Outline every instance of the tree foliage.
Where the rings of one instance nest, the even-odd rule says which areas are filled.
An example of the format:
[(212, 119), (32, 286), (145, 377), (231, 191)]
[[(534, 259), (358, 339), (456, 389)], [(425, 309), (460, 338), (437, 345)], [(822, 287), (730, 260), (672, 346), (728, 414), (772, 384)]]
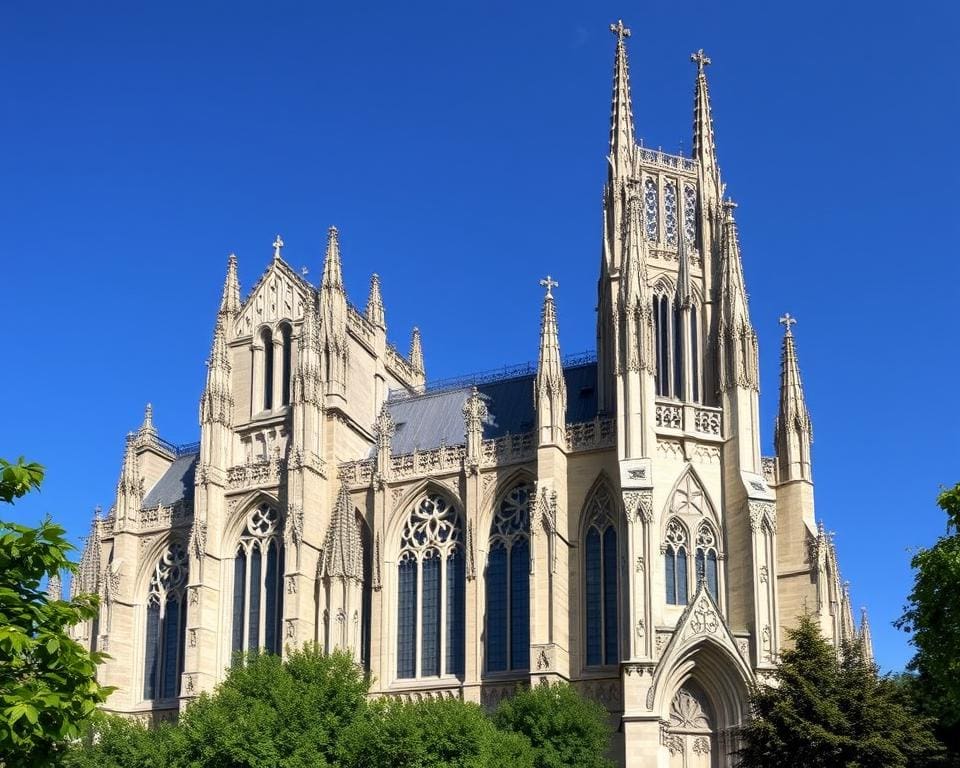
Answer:
[(931, 723), (912, 709), (895, 681), (877, 675), (876, 667), (866, 659), (859, 643), (844, 644), (838, 659), (835, 649), (827, 643), (810, 617), (803, 617), (797, 628), (788, 632), (795, 647), (783, 652), (775, 674), (776, 686), (758, 685), (753, 690), (751, 700), (754, 718), (742, 728), (741, 768), (781, 768), (785, 764), (795, 768), (908, 768), (937, 764), (941, 749), (930, 730)]
[[(71, 600), (50, 600), (40, 586), (43, 579), (74, 568), (67, 555), (74, 548), (66, 541), (64, 529), (48, 520), (35, 528), (0, 521), (0, 754), (6, 767), (50, 765), (69, 740), (79, 737), (98, 704), (104, 702), (112, 689), (100, 686), (95, 680), (96, 666), (103, 658), (102, 654), (90, 653), (68, 636), (68, 628), (97, 615), (97, 597), (83, 595)], [(44, 469), (38, 464), (26, 464), (22, 458), (15, 465), (0, 459), (0, 500), (9, 503), (41, 485)]]
[(911, 696), (937, 719), (939, 732), (950, 747), (953, 764), (960, 765), (960, 588), (960, 483), (951, 488), (943, 490), (936, 501), (947, 516), (947, 531), (931, 548), (919, 550), (910, 561), (915, 571), (914, 584), (902, 617), (897, 622), (898, 627), (912, 633), (911, 642), (917, 651), (909, 666), (914, 675), (903, 682)]
[(549, 686), (543, 685), (517, 693), (513, 698), (503, 700), (494, 714), (494, 723), (502, 730), (521, 734), (529, 740), (534, 749), (534, 768), (564, 768), (568, 766), (579, 766), (583, 768), (607, 768), (613, 765), (604, 756), (608, 748), (610, 735), (607, 712), (598, 703), (582, 698), (570, 684), (557, 683)]

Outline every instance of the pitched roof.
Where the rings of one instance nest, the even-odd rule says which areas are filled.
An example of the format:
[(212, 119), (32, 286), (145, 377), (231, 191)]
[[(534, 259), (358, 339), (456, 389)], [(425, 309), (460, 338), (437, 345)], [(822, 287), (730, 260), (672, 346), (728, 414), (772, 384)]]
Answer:
[(192, 500), (194, 495), (194, 479), (196, 466), (200, 453), (190, 453), (178, 457), (156, 483), (143, 500), (143, 508), (150, 508), (158, 505), (169, 506), (180, 500)]
[[(419, 450), (431, 450), (443, 444), (456, 445), (464, 442), (465, 427), (462, 409), (474, 385), (390, 401), (386, 404), (397, 427), (392, 443), (392, 455), (400, 455)], [(489, 415), (483, 430), (483, 439), (492, 439), (508, 434), (524, 434), (534, 429), (536, 417), (533, 395), (535, 372), (513, 378), (476, 384), (478, 391), (485, 398)], [(596, 362), (564, 368), (564, 376), (568, 394), (566, 419), (568, 423), (590, 421), (597, 415), (596, 380)]]

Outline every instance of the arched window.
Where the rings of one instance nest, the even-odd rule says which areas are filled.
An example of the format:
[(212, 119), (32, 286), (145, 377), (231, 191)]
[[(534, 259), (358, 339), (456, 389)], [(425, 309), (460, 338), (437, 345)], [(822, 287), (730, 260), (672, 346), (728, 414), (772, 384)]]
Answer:
[(698, 529), (696, 544), (696, 565), (697, 579), (704, 578), (706, 582), (707, 588), (714, 600), (718, 601), (718, 558), (717, 539), (712, 527), (704, 521)]
[(281, 516), (276, 508), (264, 502), (249, 513), (245, 530), (237, 547), (234, 565), (232, 651), (251, 651), (258, 648), (274, 653), (280, 653), (282, 638), (281, 632), (283, 591), (284, 553), (281, 532)]
[(655, 178), (648, 176), (644, 181), (643, 203), (644, 211), (644, 223), (646, 236), (648, 240), (657, 242), (659, 233), (659, 196), (657, 182)]
[(144, 696), (145, 700), (174, 698), (179, 695), (179, 685), (183, 667), (184, 638), (186, 622), (186, 606), (185, 595), (188, 573), (188, 556), (182, 543), (171, 543), (157, 564), (150, 582), (146, 615)]
[(656, 370), (655, 383), (657, 396), (664, 397), (683, 398), (683, 340), (681, 332), (682, 324), (682, 314), (678, 301), (667, 295), (665, 286), (660, 286), (653, 298), (653, 312), (656, 353)]
[(289, 405), (291, 400), (291, 382), (292, 360), (292, 342), (291, 329), (289, 325), (284, 324), (281, 328), (282, 348), (282, 373), (281, 404), (285, 406)]
[(487, 672), (529, 669), (529, 639), (530, 507), (533, 496), (533, 487), (528, 484), (520, 484), (513, 487), (501, 501), (490, 529), (489, 552), (486, 574), (486, 656)]
[(273, 406), (274, 351), (272, 332), (268, 329), (264, 329), (261, 335), (261, 339), (263, 346), (263, 379), (262, 383), (263, 405), (263, 410), (272, 410)]
[(700, 355), (700, 342), (699, 317), (697, 304), (693, 303), (690, 308), (690, 333), (691, 377), (691, 392), (692, 400), (697, 403), (702, 402), (701, 384)]
[(665, 241), (669, 244), (674, 246), (678, 244), (678, 234), (679, 230), (677, 186), (676, 182), (672, 180), (666, 180), (664, 186), (664, 219)]
[(463, 674), (464, 662), (465, 586), (465, 558), (461, 517), (456, 508), (441, 495), (432, 492), (420, 500), (411, 513), (402, 534), (398, 567), (397, 678), (408, 678)]
[(664, 547), (666, 594), (666, 603), (674, 605), (685, 605), (688, 601), (688, 577), (687, 554), (688, 544), (686, 528), (677, 520), (670, 520), (667, 524)]
[(586, 522), (584, 547), (585, 561), (586, 665), (591, 666), (617, 663), (619, 659), (618, 626), (618, 552), (617, 529), (614, 503), (606, 488), (601, 487), (593, 495), (588, 503), (585, 515)]

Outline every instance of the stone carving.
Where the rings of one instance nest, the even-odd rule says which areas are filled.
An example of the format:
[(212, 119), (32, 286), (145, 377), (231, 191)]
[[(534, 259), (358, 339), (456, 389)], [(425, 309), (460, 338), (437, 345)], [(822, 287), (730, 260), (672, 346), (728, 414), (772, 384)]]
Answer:
[(775, 516), (776, 518), (775, 504), (772, 502), (749, 500), (749, 506), (750, 526), (752, 531), (759, 531), (764, 521), (770, 525), (772, 530), (775, 530)]
[(708, 755), (710, 752), (710, 741), (705, 737), (701, 736), (696, 738), (694, 742), (693, 749), (694, 752), (699, 755)]
[(760, 583), (767, 583), (768, 579), (768, 568), (765, 564), (759, 567), (759, 579)]
[(287, 594), (297, 594), (297, 581), (296, 576), (292, 575), (287, 578)]
[(655, 423), (657, 427), (675, 429), (682, 429), (682, 409), (680, 405), (657, 404), (655, 411)]
[(568, 452), (585, 451), (608, 447), (615, 445), (616, 435), (616, 427), (613, 419), (597, 417), (594, 421), (566, 424), (565, 429), (566, 445)]
[(188, 643), (189, 647), (197, 647), (197, 631), (194, 627), (188, 630)]
[(188, 694), (192, 694), (195, 690), (195, 686), (194, 677), (191, 673), (185, 676), (185, 692)]
[(296, 635), (296, 619), (287, 619), (285, 627), (285, 636), (287, 640), (291, 640), (295, 639)]
[(663, 440), (657, 439), (657, 453), (663, 458), (683, 460), (683, 449), (681, 443), (675, 440)]
[(551, 661), (546, 648), (540, 648), (537, 658), (537, 670), (542, 671), (549, 670), (551, 666)]
[(190, 536), (190, 548), (195, 557), (202, 560), (205, 555), (207, 540), (207, 523), (198, 519), (194, 521)]

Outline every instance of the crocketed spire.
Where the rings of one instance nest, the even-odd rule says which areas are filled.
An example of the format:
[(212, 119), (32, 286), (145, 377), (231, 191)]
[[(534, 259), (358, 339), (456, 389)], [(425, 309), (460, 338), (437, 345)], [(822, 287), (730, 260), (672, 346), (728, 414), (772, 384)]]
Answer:
[(318, 313), (314, 293), (308, 295), (304, 309), (304, 315), (297, 358), (297, 366), (294, 378), (294, 401), (298, 403), (309, 403), (320, 406), (322, 399), (321, 348)]
[(802, 479), (811, 480), (810, 447), (813, 439), (812, 425), (805, 401), (797, 357), (795, 342), (791, 327), (797, 321), (787, 313), (780, 321), (786, 328), (782, 344), (779, 407), (775, 427), (775, 444), (779, 466), (779, 479), (783, 481)]
[(380, 280), (378, 273), (373, 273), (370, 282), (370, 288), (365, 313), (367, 320), (375, 326), (385, 329), (385, 312), (381, 292)]
[(222, 293), (218, 316), (224, 318), (228, 330), (232, 328), (232, 324), (235, 320), (240, 310), (240, 288), (237, 273), (237, 258), (235, 254), (231, 253), (228, 258), (228, 265)]
[(324, 543), (319, 576), (328, 579), (333, 578), (350, 579), (360, 582), (363, 577), (362, 545), (359, 524), (352, 506), (346, 486), (341, 485), (336, 505), (333, 512)]
[(555, 301), (551, 290), (559, 284), (549, 276), (539, 282), (546, 290), (543, 303), (537, 373), (534, 384), (534, 392), (537, 410), (537, 418), (540, 444), (557, 444), (562, 441), (565, 426), (566, 408), (566, 389), (560, 349)]
[(149, 438), (155, 438), (158, 434), (153, 421), (153, 409), (152, 404), (148, 402), (145, 407), (143, 422), (139, 428), (137, 434), (138, 440)]
[(218, 423), (228, 427), (231, 425), (233, 404), (232, 391), (231, 364), (226, 341), (226, 329), (227, 315), (220, 314), (217, 321), (210, 356), (207, 362), (207, 370), (206, 385), (201, 397), (200, 412), (200, 424)]
[(409, 361), (412, 367), (418, 372), (422, 374), (425, 372), (421, 334), (418, 327), (413, 327), (409, 355)]
[(861, 618), (859, 634), (859, 639), (865, 658), (868, 662), (873, 663), (874, 659), (872, 640), (872, 636), (867, 609), (864, 605), (861, 609)]
[(140, 512), (143, 495), (143, 484), (139, 469), (139, 462), (136, 451), (136, 435), (131, 431), (127, 436), (124, 457), (117, 487), (116, 518), (119, 524), (127, 518), (135, 516)]
[(615, 175), (626, 175), (633, 154), (635, 142), (627, 56), (625, 41), (631, 34), (620, 19), (617, 23), (610, 25), (610, 29), (617, 37), (613, 82), (613, 87), (609, 149), (609, 160)]
[(99, 584), (101, 557), (100, 507), (96, 507), (93, 513), (89, 535), (85, 539), (78, 568), (71, 584), (71, 598), (81, 594), (99, 594)]
[(653, 370), (655, 365), (653, 347), (652, 304), (648, 282), (646, 241), (642, 229), (642, 201), (634, 196), (630, 201), (628, 209), (618, 303), (621, 327), (620, 332), (620, 369), (625, 370)]
[(721, 242), (719, 271), (720, 275), (719, 339), (720, 375), (721, 392), (734, 387), (744, 387), (755, 391), (759, 389), (757, 339), (750, 320), (742, 267), (737, 229), (734, 217), (735, 203), (728, 199), (724, 204), (724, 219)]
[(332, 289), (340, 292), (344, 291), (342, 275), (342, 269), (338, 229), (334, 226), (330, 226), (328, 232), (328, 239), (321, 285), (323, 289)]
[(705, 55), (702, 48), (691, 55), (690, 60), (697, 64), (698, 69), (695, 90), (693, 125), (693, 155), (698, 161), (704, 183), (713, 199), (718, 200), (723, 191), (717, 159), (711, 107), (706, 76), (706, 66), (711, 64), (711, 59)]

